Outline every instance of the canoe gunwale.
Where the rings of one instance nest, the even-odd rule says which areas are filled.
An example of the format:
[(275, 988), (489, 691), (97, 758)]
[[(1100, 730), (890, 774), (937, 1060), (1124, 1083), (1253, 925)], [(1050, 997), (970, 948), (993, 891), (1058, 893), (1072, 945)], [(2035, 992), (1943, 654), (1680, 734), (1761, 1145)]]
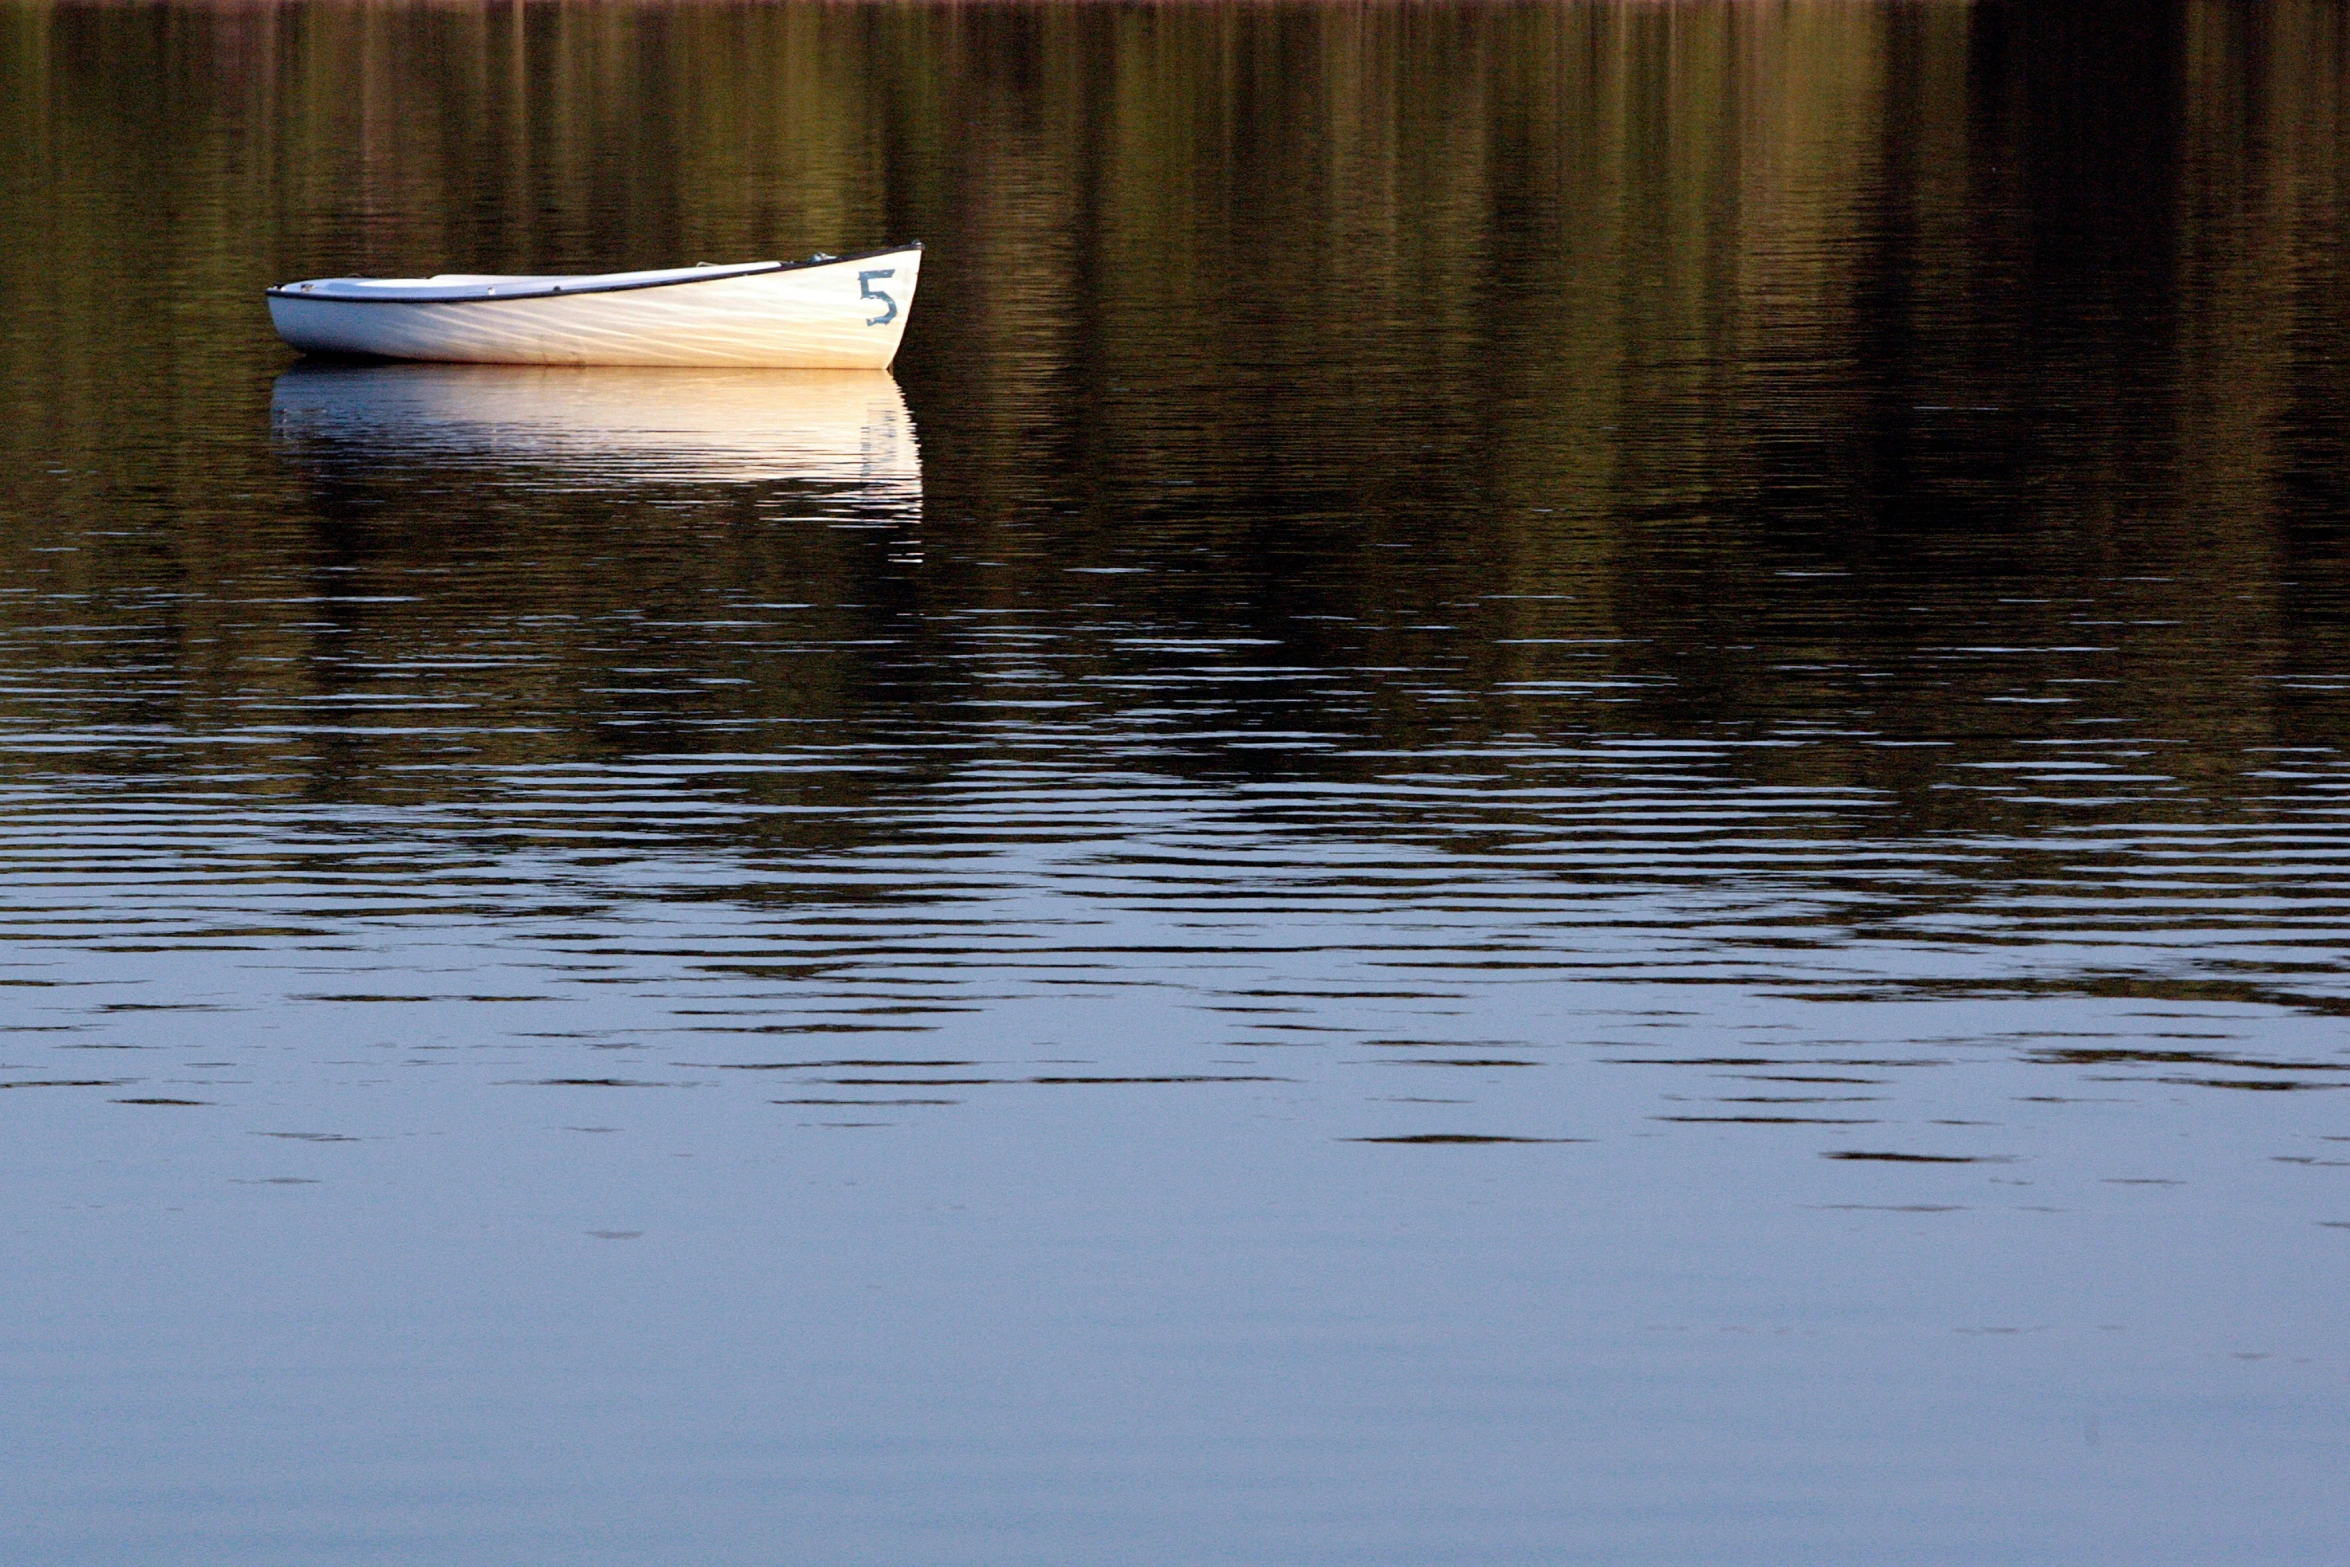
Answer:
[(748, 271), (734, 267), (700, 276), (686, 276), (634, 282), (595, 283), (596, 274), (582, 274), (576, 286), (568, 279), (508, 293), (417, 297), (390, 295), (326, 294), (303, 290), (299, 285), (277, 285), (264, 290), (265, 296), (326, 303), (378, 305), (487, 305), (705, 284), (857, 262), (923, 250), (920, 240), (866, 252), (775, 262)]

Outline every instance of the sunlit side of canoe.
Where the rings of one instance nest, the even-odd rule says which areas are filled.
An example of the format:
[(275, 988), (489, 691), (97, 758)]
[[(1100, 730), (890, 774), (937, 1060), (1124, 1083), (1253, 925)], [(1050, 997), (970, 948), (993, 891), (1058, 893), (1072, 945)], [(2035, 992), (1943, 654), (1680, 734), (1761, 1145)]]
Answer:
[(560, 365), (630, 365), (869, 370), (887, 368), (897, 353), (913, 298), (922, 252), (919, 244), (861, 255), (581, 276), (444, 275), (418, 279), (319, 278), (267, 290), (272, 321), (289, 346), (307, 352), (453, 362)]

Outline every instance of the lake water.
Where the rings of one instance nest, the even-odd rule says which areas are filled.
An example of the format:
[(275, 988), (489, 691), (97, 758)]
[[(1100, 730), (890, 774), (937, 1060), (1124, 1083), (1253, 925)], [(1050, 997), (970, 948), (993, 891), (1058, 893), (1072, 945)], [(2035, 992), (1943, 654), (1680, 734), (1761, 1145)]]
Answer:
[[(80, 7), (18, 1), (0, 15), (0, 1555), (29, 1564), (1886, 1564), (2339, 1563), (2350, 1558), (2350, 493), (2350, 24), (2340, 4)], [(930, 247), (896, 377), (298, 365), (268, 330), (262, 286), (333, 273), (597, 270), (874, 248)]]

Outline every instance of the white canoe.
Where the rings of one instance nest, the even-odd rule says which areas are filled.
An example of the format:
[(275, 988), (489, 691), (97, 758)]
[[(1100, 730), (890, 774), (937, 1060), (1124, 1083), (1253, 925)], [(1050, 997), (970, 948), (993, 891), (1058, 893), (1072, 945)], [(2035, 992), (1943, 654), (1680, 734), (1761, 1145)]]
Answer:
[(273, 324), (288, 344), (301, 351), (418, 360), (506, 364), (710, 366), (816, 369), (884, 369), (894, 360), (911, 306), (922, 253), (919, 243), (890, 250), (788, 263), (769, 261), (597, 275), (553, 276), (443, 275), (401, 279), (335, 278), (288, 283), (266, 291)]
[(786, 481), (885, 508), (920, 504), (922, 479), (916, 433), (903, 396), (887, 373), (693, 368), (594, 369), (433, 364), (339, 365), (314, 361), (289, 368), (275, 383), (271, 407), (274, 438), (288, 454), (361, 460), (395, 468), (441, 465), (516, 474), (538, 489), (555, 484), (598, 489), (665, 483)]

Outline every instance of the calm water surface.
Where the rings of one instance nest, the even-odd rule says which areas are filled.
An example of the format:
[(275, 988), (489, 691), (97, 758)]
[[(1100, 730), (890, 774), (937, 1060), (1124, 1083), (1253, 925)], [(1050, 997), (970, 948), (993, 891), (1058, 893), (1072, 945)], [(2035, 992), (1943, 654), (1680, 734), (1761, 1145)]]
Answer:
[[(2349, 1559), (2350, 1009), (2350, 25), (2340, 4), (1336, 6), (59, 6), (0, 6), (0, 1541), (21, 1564), (2334, 1563)], [(296, 365), (259, 308), (266, 283), (353, 271), (590, 270), (841, 251), (920, 237), (931, 249), (897, 377)]]

